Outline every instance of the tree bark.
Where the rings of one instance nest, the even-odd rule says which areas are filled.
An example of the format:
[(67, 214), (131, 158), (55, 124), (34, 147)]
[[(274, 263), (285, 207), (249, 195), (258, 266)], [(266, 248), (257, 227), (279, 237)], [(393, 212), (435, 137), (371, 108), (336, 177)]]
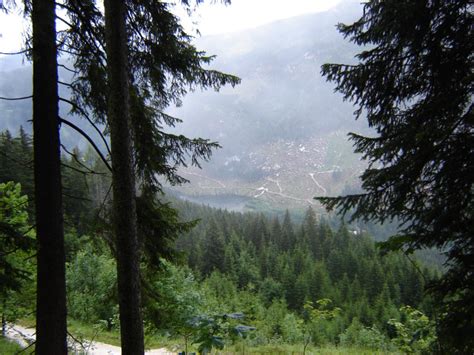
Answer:
[(37, 294), (36, 317), (36, 355), (67, 354), (65, 260), (61, 177), (60, 166), (60, 145), (58, 107), (57, 60), (55, 17), (55, 4), (53, 0), (33, 0), (32, 14), (33, 34), (33, 96), (34, 170), (37, 247)]
[(129, 90), (126, 23), (125, 17), (126, 9), (124, 0), (107, 0), (104, 2), (105, 14), (106, 49), (108, 73), (108, 121), (110, 129), (113, 191), (113, 225), (116, 242), (118, 287), (122, 354), (144, 354), (143, 322), (142, 324), (139, 265), (139, 244), (137, 236), (134, 169), (133, 162), (133, 148), (131, 132), (131, 121), (129, 101)]

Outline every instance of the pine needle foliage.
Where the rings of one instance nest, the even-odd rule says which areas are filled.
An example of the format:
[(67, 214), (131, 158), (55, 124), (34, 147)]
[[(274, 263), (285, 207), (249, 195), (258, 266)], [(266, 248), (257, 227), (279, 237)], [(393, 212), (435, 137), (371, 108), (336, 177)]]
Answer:
[(334, 198), (317, 198), (328, 208), (352, 214), (352, 218), (382, 222), (394, 220), (400, 223), (399, 232), (383, 245), (388, 249), (403, 249), (410, 252), (416, 249), (436, 247), (447, 251), (447, 271), (433, 289), (438, 292), (443, 305), (440, 333), (451, 347), (461, 352), (474, 348), (472, 335), (474, 328), (474, 175), (473, 49), (474, 45), (472, 2), (467, 0), (384, 0), (372, 0), (364, 3), (363, 16), (351, 25), (338, 24), (338, 29), (345, 37), (364, 48), (356, 57), (356, 65), (326, 64), (322, 67), (323, 76), (336, 84), (336, 90), (358, 107), (355, 113), (357, 117), (365, 116), (374, 133), (371, 137), (350, 133), (356, 152), (361, 153), (368, 162), (368, 167), (361, 176), (364, 193)]
[[(176, 16), (171, 11), (170, 4), (165, 2), (132, 0), (127, 2), (127, 19), (130, 89), (136, 172), (141, 183), (156, 191), (161, 191), (161, 184), (158, 180), (158, 176), (164, 176), (169, 183), (177, 184), (187, 181), (177, 173), (178, 167), (190, 164), (199, 166), (201, 160), (208, 160), (218, 144), (202, 138), (191, 138), (170, 133), (166, 129), (181, 123), (180, 119), (169, 115), (164, 112), (167, 107), (174, 104), (179, 106), (184, 95), (198, 88), (202, 89), (209, 88), (216, 90), (227, 84), (234, 86), (240, 82), (239, 78), (210, 69), (204, 68), (215, 58), (197, 50), (191, 42), (192, 37), (185, 32)], [(68, 11), (72, 25), (70, 30), (65, 36), (68, 48), (75, 53), (74, 66), (78, 71), (73, 84), (74, 101), (79, 107), (92, 111), (98, 123), (105, 123), (107, 95), (106, 88), (107, 77), (105, 57), (102, 46), (104, 33), (103, 24), (103, 17), (95, 1), (84, 1), (70, 0), (63, 5)], [(189, 10), (192, 5), (185, 1), (184, 4)]]

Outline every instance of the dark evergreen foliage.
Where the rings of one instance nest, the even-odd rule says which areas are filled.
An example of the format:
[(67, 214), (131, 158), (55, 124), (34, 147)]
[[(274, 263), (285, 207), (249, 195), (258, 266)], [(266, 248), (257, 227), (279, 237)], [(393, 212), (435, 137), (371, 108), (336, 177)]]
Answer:
[[(424, 278), (402, 254), (392, 254), (381, 258), (374, 244), (368, 236), (352, 234), (343, 226), (335, 233), (331, 233), (325, 222), (315, 220), (314, 211), (309, 209), (300, 229), (296, 226), (297, 233), (293, 232), (294, 238), (298, 241), (293, 249), (288, 249), (287, 239), (278, 239), (274, 232), (281, 223), (278, 218), (271, 219), (259, 214), (241, 214), (197, 206), (187, 202), (173, 201), (173, 205), (177, 208), (184, 219), (200, 219), (201, 223), (178, 239), (177, 244), (179, 249), (187, 254), (189, 265), (199, 274), (207, 276), (213, 271), (218, 270), (235, 283), (239, 289), (255, 288), (264, 303), (268, 304), (283, 297), (289, 308), (297, 312), (302, 312), (304, 303), (324, 298), (330, 298), (347, 313), (347, 327), (355, 316), (364, 324), (369, 326), (375, 323), (381, 326), (389, 319), (398, 313), (397, 309), (402, 305), (407, 304), (416, 307), (420, 306), (423, 299)], [(255, 230), (256, 220), (260, 229), (269, 231), (266, 239), (255, 238)], [(288, 212), (284, 217), (284, 225), (295, 227)], [(225, 229), (230, 236), (223, 250), (222, 242)], [(319, 252), (314, 256), (311, 247), (318, 240)], [(426, 279), (435, 278), (433, 271), (426, 271)]]
[(204, 275), (208, 276), (214, 271), (218, 271), (223, 272), (225, 263), (224, 262), (224, 257), (225, 253), (224, 246), (224, 240), (223, 235), (221, 231), (217, 226), (216, 221), (210, 220), (205, 233), (205, 238), (202, 249), (203, 251), (202, 260), (202, 264), (201, 269)]
[[(256, 327), (270, 337), (279, 336), (290, 342), (291, 317), (304, 317), (304, 304), (329, 297), (336, 307), (343, 309), (336, 329), (326, 325), (317, 332), (332, 342), (357, 319), (365, 326), (376, 326), (390, 336), (392, 330), (386, 321), (400, 317), (398, 307), (408, 304), (422, 309), (431, 316), (432, 306), (423, 295), (424, 279), (416, 268), (401, 254), (390, 254), (382, 258), (368, 236), (348, 232), (345, 226), (333, 232), (327, 224), (314, 216), (314, 211), (308, 210), (301, 223), (295, 223), (289, 213), (279, 218), (271, 218), (261, 214), (243, 214), (197, 206), (187, 202), (173, 200), (166, 204), (144, 195), (137, 198), (138, 224), (144, 251), (142, 261), (144, 275), (142, 282), (146, 319), (160, 329), (168, 329), (174, 319), (196, 313), (207, 302), (215, 298), (220, 303), (205, 307), (221, 312), (245, 312), (251, 325), (265, 318), (265, 324)], [(92, 201), (77, 200), (67, 197), (74, 208), (67, 209), (65, 217), (68, 276), (69, 307), (73, 318), (87, 322), (104, 322), (109, 329), (117, 326), (117, 303), (115, 265), (110, 252), (100, 237), (110, 238), (110, 228), (95, 224), (97, 213), (94, 207), (100, 208), (105, 191), (94, 198), (96, 192), (108, 187), (109, 179), (107, 175), (83, 174), (74, 164), (75, 158), (68, 155), (63, 157), (63, 169), (69, 183), (81, 188), (77, 193)], [(186, 268), (172, 266), (178, 275), (168, 273), (171, 264), (163, 261), (162, 256), (183, 260), (179, 255), (186, 255), (188, 264), (200, 280), (199, 285)], [(291, 227), (295, 245), (291, 250), (285, 249), (287, 241), (282, 238), (282, 223)], [(11, 138), (0, 139), (0, 144), (13, 151), (20, 145), (19, 140), (8, 134), (3, 135)], [(177, 251), (152, 241), (161, 237), (161, 232), (170, 238), (168, 245), (172, 245), (175, 236)], [(21, 165), (9, 172), (20, 176), (29, 174), (27, 167)], [(74, 150), (78, 162), (91, 162), (95, 159)], [(80, 236), (78, 225), (88, 225), (87, 232), (92, 238)], [(433, 271), (423, 271), (428, 281), (434, 277)], [(314, 255), (311, 248), (318, 239), (318, 253)], [(107, 217), (103, 212), (99, 215), (107, 221)], [(199, 222), (178, 222), (178, 217), (182, 220)], [(97, 179), (104, 179), (106, 183), (99, 183)], [(151, 238), (142, 238), (149, 233)]]
[(137, 210), (138, 234), (141, 240), (144, 260), (147, 266), (152, 269), (160, 266), (160, 257), (169, 260), (175, 260), (180, 259), (180, 255), (174, 246), (175, 242), (179, 235), (189, 231), (197, 223), (196, 221), (184, 222), (180, 221), (178, 212), (171, 207), (169, 203), (164, 203), (159, 200), (149, 192), (142, 192), (144, 193), (136, 198)]
[(0, 297), (4, 303), (10, 291), (18, 291), (21, 287), (23, 282), (30, 279), (30, 271), (21, 260), (20, 254), (26, 256), (32, 253), (35, 246), (35, 241), (31, 236), (31, 228), (28, 227), (28, 215), (27, 211), (28, 201), (27, 197), (22, 194), (21, 189), (21, 185), (10, 181), (6, 183), (0, 181)]
[[(199, 159), (208, 160), (213, 149), (218, 147), (217, 143), (200, 138), (191, 138), (166, 132), (166, 127), (174, 127), (180, 120), (164, 113), (164, 109), (172, 104), (180, 105), (183, 96), (196, 88), (212, 88), (216, 90), (227, 84), (236, 85), (240, 81), (237, 77), (204, 68), (214, 57), (196, 49), (191, 43), (191, 38), (182, 28), (177, 17), (169, 11), (169, 3), (157, 2), (129, 1), (127, 5), (128, 46), (131, 107), (136, 169), (140, 182), (157, 191), (161, 190), (161, 184), (156, 177), (163, 176), (173, 184), (187, 181), (177, 174), (177, 168), (188, 164), (199, 165)], [(93, 110), (96, 121), (104, 123), (107, 96), (105, 84), (107, 80), (105, 57), (100, 43), (103, 43), (103, 22), (102, 15), (95, 5), (95, 1), (68, 1), (65, 7), (71, 19), (72, 26), (66, 39), (69, 47), (75, 52), (74, 66), (80, 72), (76, 75), (72, 88), (76, 106), (72, 112), (81, 113), (86, 109)]]
[(7, 130), (0, 133), (0, 183), (4, 183), (11, 181), (20, 183), (22, 187), (22, 192), (28, 196), (29, 200), (29, 209), (30, 215), (32, 215), (33, 209), (33, 197), (34, 193), (33, 176), (33, 154), (31, 137), (27, 135), (22, 126), (19, 133), (19, 137), (12, 137), (11, 133)]
[[(103, 173), (104, 167), (94, 154), (90, 162), (98, 175), (93, 174), (87, 167), (84, 155), (78, 149), (74, 149), (68, 154), (62, 154), (61, 165), (63, 181), (63, 197), (65, 228), (75, 230), (80, 236), (94, 230), (94, 220), (97, 212), (96, 208), (103, 202), (100, 198), (103, 185), (96, 179), (108, 180)], [(28, 196), (28, 210), (30, 219), (34, 223), (34, 214), (31, 206), (34, 200), (34, 188), (32, 179), (33, 173), (32, 161), (33, 157), (33, 150), (31, 137), (20, 128), (19, 136), (13, 137), (8, 130), (0, 133), (0, 183), (11, 181), (21, 183), (23, 193)]]
[(362, 153), (370, 166), (362, 175), (364, 193), (336, 198), (319, 198), (327, 207), (353, 213), (352, 217), (382, 222), (394, 219), (400, 223), (400, 231), (384, 245), (390, 249), (404, 249), (409, 252), (415, 249), (435, 247), (447, 250), (447, 271), (436, 287), (444, 306), (440, 335), (449, 342), (449, 346), (463, 352), (474, 347), (472, 334), (474, 330), (474, 163), (473, 54), (474, 44), (472, 2), (467, 0), (431, 1), (373, 1), (364, 4), (364, 15), (352, 25), (339, 25), (339, 30), (353, 42), (367, 48), (357, 55), (358, 63), (354, 65), (326, 64), (321, 69), (327, 79), (336, 83), (336, 90), (360, 107), (356, 111), (357, 118), (366, 114), (369, 124), (375, 131), (373, 137), (365, 137), (351, 133), (356, 152)]

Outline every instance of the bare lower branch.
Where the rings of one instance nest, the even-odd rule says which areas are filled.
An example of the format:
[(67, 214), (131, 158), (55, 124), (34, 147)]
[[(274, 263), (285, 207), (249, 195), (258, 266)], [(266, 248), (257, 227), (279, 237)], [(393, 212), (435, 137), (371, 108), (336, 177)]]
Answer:
[(13, 101), (21, 100), (32, 99), (33, 97), (33, 95), (28, 95), (30, 96), (18, 97), (11, 98), (5, 97), (0, 97), (0, 100)]
[(73, 74), (78, 74), (79, 72), (70, 68), (63, 64), (58, 64), (58, 67), (61, 67), (70, 72), (75, 73)]
[(83, 342), (82, 342), (71, 334), (68, 330), (67, 333), (71, 338), (74, 342), (78, 343), (83, 350), (87, 351), (87, 349), (84, 344)]
[(108, 189), (106, 194), (103, 199), (99, 208), (97, 211), (97, 217), (100, 217), (100, 215), (103, 209), (105, 209), (105, 205), (109, 195), (112, 189), (112, 183), (111, 183)]
[(62, 118), (59, 118), (60, 122), (63, 123), (72, 128), (83, 136), (92, 146), (103, 162), (110, 171), (112, 171), (112, 168), (95, 143), (82, 129), (70, 122)]
[(77, 200), (85, 201), (90, 202), (92, 202), (92, 200), (90, 199), (77, 196), (68, 194), (63, 191), (62, 194), (64, 196)]
[(105, 138), (100, 130), (91, 119), (85, 110), (83, 109), (75, 103), (70, 100), (60, 97), (59, 100), (64, 102), (67, 103), (80, 112), (93, 127), (99, 135), (101, 138), (106, 148), (108, 154), (110, 155), (111, 153), (109, 146)]
[(67, 83), (59, 80), (58, 81), (57, 80), (58, 84), (71, 88), (73, 88), (73, 85), (71, 83)]
[(0, 52), (0, 55), (15, 55), (26, 54), (31, 50), (29, 49), (24, 49), (26, 50), (22, 50), (17, 52)]
[(77, 156), (75, 153), (71, 152), (62, 144), (61, 145), (62, 149), (74, 159), (80, 166), (87, 170), (88, 171), (83, 173), (87, 173), (99, 175), (106, 175), (106, 173), (101, 172), (97, 172), (81, 162), (77, 157)]
[(82, 170), (77, 168), (64, 163), (61, 163), (61, 167), (62, 166), (66, 168), (70, 169), (84, 175), (93, 174), (93, 172), (89, 171)]

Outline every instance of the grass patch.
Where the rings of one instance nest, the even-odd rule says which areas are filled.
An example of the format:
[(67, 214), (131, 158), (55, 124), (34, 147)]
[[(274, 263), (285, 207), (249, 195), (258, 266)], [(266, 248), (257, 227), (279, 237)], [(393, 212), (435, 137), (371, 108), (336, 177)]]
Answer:
[[(303, 355), (303, 344), (296, 344), (292, 345), (286, 344), (278, 344), (264, 345), (256, 347), (248, 347), (242, 348), (242, 344), (235, 344), (237, 345), (227, 347), (222, 351), (217, 352), (221, 355), (251, 354), (268, 355)], [(379, 351), (368, 349), (353, 347), (348, 348), (346, 347), (326, 346), (322, 347), (317, 347), (307, 346), (305, 355), (378, 355), (401, 354), (396, 352)]]
[[(221, 355), (253, 354), (266, 355), (303, 355), (303, 344), (272, 344), (255, 347), (251, 347), (246, 344), (244, 349), (242, 343), (236, 343), (216, 352), (213, 350), (213, 354), (217, 353)], [(85, 324), (75, 320), (68, 320), (68, 330), (77, 340), (91, 340), (117, 346), (120, 346), (120, 335), (118, 330), (107, 331), (100, 325)], [(306, 350), (307, 355), (390, 355), (401, 354), (398, 352), (382, 351), (353, 347), (340, 347), (332, 346), (316, 347), (308, 346)], [(181, 338), (171, 338), (163, 335), (153, 334), (145, 335), (145, 349), (165, 348), (171, 351), (176, 352), (184, 351), (184, 340)], [(12, 343), (5, 339), (0, 337), (0, 354), (4, 355), (16, 354), (21, 348), (16, 343)], [(17, 323), (27, 327), (35, 327), (35, 322), (31, 319), (23, 319)], [(197, 346), (188, 342), (188, 352), (193, 352), (197, 353)], [(12, 346), (13, 351), (6, 347)]]
[(105, 329), (102, 325), (98, 324), (95, 325), (87, 324), (74, 320), (68, 320), (68, 332), (73, 335), (76, 339), (80, 341), (85, 340), (92, 341), (96, 341), (116, 346), (120, 346), (120, 334), (118, 330), (113, 330), (109, 331)]
[(5, 355), (12, 355), (16, 354), (23, 349), (21, 346), (15, 342), (3, 337), (4, 336), (0, 336), (0, 354)]
[(36, 326), (36, 322), (35, 318), (23, 318), (16, 320), (14, 323), (22, 326), (26, 328), (35, 328)]
[[(120, 346), (120, 334), (118, 330), (107, 331), (101, 324), (88, 324), (72, 319), (68, 319), (68, 331), (73, 337), (81, 342), (85, 340), (90, 341), (94, 341), (116, 346)], [(167, 337), (155, 335), (145, 335), (145, 345), (147, 349), (160, 348), (166, 347), (167, 349), (178, 348), (181, 344), (181, 339), (171, 339)], [(35, 328), (35, 318), (24, 318), (17, 321), (16, 323), (27, 328)], [(4, 353), (0, 351), (0, 355)]]
[[(68, 320), (68, 332), (74, 336), (77, 340), (81, 341), (86, 340), (91, 341), (95, 341), (120, 347), (120, 334), (118, 330), (113, 330), (109, 331), (99, 324), (94, 325), (86, 324), (76, 320)], [(171, 339), (167, 337), (155, 335), (149, 335), (145, 334), (145, 348), (148, 349), (163, 348), (172, 349), (176, 349), (180, 348), (181, 343), (179, 339)]]

